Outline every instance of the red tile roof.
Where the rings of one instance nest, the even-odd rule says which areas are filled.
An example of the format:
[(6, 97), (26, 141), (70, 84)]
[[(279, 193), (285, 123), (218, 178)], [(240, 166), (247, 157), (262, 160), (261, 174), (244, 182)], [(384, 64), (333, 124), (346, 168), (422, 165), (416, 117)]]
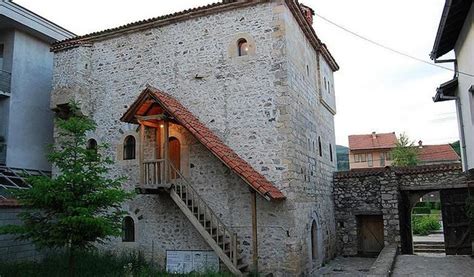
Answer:
[[(262, 3), (269, 2), (269, 0), (223, 0), (223, 1), (166, 15), (139, 21), (117, 27), (80, 36), (75, 37), (54, 43), (51, 48), (51, 51), (56, 52), (83, 45), (87, 45), (95, 41), (101, 40), (105, 38), (120, 35), (124, 33), (134, 32), (151, 28), (160, 27), (182, 21), (217, 13)], [(307, 38), (314, 49), (322, 54), (331, 67), (333, 71), (338, 71), (339, 66), (324, 43), (322, 43), (312, 27), (307, 21), (297, 0), (285, 0), (286, 4), (292, 13)]]
[(380, 149), (387, 149), (394, 148), (397, 142), (397, 138), (394, 132), (390, 133), (385, 133), (375, 134), (375, 139), (373, 134), (353, 135), (349, 135), (349, 147), (351, 151), (356, 150)]
[(454, 150), (449, 144), (443, 144), (441, 145), (424, 145), (420, 148), (418, 148), (418, 159), (423, 162), (427, 162), (448, 161), (458, 161), (461, 159), (458, 155)]
[(272, 200), (282, 200), (286, 198), (281, 191), (266, 179), (263, 175), (256, 171), (253, 167), (240, 157), (228, 146), (224, 143), (208, 128), (195, 117), (191, 112), (172, 96), (148, 85), (145, 89), (122, 117), (120, 121), (135, 123), (134, 115), (138, 111), (143, 110), (141, 105), (148, 105), (147, 100), (152, 99), (171, 115), (174, 119), (191, 133), (208, 149), (228, 167), (244, 180), (247, 184), (263, 196)]

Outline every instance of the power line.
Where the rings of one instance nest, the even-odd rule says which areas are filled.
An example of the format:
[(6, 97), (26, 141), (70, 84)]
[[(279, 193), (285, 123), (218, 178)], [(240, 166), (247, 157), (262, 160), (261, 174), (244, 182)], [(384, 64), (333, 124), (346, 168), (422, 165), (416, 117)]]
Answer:
[[(315, 13), (316, 16), (329, 23), (359, 38), (377, 46), (400, 55), (429, 65), (444, 69), (456, 73), (456, 70), (433, 63), (416, 57), (397, 50), (395, 49), (384, 45), (371, 39), (367, 38), (336, 23), (324, 17), (317, 13)], [(474, 75), (472, 74), (467, 73), (459, 71), (457, 71), (457, 73), (472, 77), (474, 77)]]

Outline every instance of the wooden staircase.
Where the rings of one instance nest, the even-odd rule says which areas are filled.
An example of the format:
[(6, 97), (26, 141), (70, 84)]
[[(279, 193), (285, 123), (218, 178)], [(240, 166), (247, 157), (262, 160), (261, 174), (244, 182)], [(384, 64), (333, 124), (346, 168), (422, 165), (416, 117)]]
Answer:
[(216, 214), (212, 210), (180, 172), (174, 168), (170, 162), (171, 171), (179, 178), (172, 180), (172, 185), (169, 191), (171, 197), (192, 224), (208, 244), (215, 252), (223, 263), (225, 264), (232, 274), (241, 275), (247, 270), (248, 265), (244, 264), (242, 260), (239, 256), (239, 242), (236, 234), (226, 227)]

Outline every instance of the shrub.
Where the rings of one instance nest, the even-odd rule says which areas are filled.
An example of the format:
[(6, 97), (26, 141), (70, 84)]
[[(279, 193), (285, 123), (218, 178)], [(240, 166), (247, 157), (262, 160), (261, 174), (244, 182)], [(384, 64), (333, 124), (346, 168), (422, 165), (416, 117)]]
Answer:
[(414, 215), (412, 219), (412, 224), (413, 234), (420, 235), (426, 235), (430, 234), (431, 231), (439, 230), (441, 227), (438, 216), (434, 215)]
[(413, 209), (413, 214), (430, 214), (431, 212), (431, 211), (430, 207), (416, 207), (414, 208)]

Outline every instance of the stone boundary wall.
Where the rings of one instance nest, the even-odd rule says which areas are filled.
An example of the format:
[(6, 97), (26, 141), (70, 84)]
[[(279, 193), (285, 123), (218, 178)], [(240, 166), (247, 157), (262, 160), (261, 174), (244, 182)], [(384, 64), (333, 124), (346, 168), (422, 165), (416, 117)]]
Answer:
[(400, 231), (400, 225), (401, 191), (431, 191), (450, 188), (458, 188), (467, 186), (466, 176), (462, 171), (460, 164), (446, 164), (400, 168), (377, 168), (339, 172), (334, 174), (334, 191), (335, 213), (337, 229), (337, 250), (339, 254), (353, 256), (358, 254), (358, 230), (357, 215), (383, 215), (384, 245), (394, 244), (400, 247), (401, 240)]
[[(7, 262), (23, 260), (36, 260), (42, 258), (42, 254), (38, 251), (32, 243), (28, 241), (21, 241), (15, 240), (15, 236), (11, 235), (0, 235), (0, 261), (7, 261)], [(21, 208), (17, 207), (0, 207), (0, 226), (12, 224), (21, 224), (21, 222), (18, 218), (18, 214), (21, 212)]]

